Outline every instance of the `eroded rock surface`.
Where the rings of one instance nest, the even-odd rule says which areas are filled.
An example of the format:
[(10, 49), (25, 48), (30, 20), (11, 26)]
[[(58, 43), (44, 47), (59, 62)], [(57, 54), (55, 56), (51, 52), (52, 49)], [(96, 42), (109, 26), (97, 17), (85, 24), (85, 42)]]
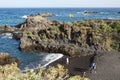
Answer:
[(41, 14), (29, 16), (28, 17), (25, 22), (20, 24), (16, 25), (16, 28), (7, 27), (0, 27), (0, 33), (6, 32), (10, 32), (13, 33), (13, 38), (20, 40), (20, 49), (23, 51), (30, 51), (41, 52), (41, 51), (45, 52), (62, 53), (66, 55), (75, 56), (87, 55), (95, 53), (97, 51), (110, 51), (114, 49), (116, 50), (120, 50), (120, 35), (119, 37), (120, 31), (120, 21), (118, 20), (107, 20), (109, 19), (103, 20), (92, 20), (76, 21), (69, 23), (63, 22), (59, 22), (55, 20), (49, 20), (45, 17), (52, 16), (54, 15), (49, 13), (48, 13), (46, 14)]
[(23, 29), (23, 34), (20, 40), (21, 44), (20, 45), (20, 49), (24, 51), (40, 51), (47, 52), (62, 53), (66, 55), (74, 56), (83, 55), (92, 54), (97, 50), (112, 50), (111, 45), (113, 42), (111, 33), (113, 33), (114, 32), (112, 28), (113, 24), (114, 24), (118, 21), (110, 20), (93, 20), (77, 21), (70, 23), (62, 23), (57, 21), (49, 20), (46, 18), (39, 15), (35, 15), (37, 16), (32, 16), (27, 18), (26, 22), (21, 24), (16, 27), (19, 27), (22, 31)]

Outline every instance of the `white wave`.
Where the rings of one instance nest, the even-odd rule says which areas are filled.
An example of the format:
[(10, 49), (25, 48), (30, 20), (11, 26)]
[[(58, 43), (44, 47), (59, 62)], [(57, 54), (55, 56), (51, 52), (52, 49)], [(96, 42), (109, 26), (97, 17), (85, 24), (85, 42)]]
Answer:
[(100, 12), (100, 14), (104, 14), (106, 12)]
[(37, 70), (39, 66), (40, 67), (46, 68), (50, 63), (51, 63), (63, 57), (63, 54), (57, 53), (51, 53), (43, 56), (42, 55), (43, 59), (41, 60), (36, 61), (38, 62), (32, 62), (29, 64), (28, 62), (28, 64), (24, 66), (25, 67), (21, 69), (22, 71), (20, 72), (27, 72), (23, 69), (26, 68)]
[(51, 53), (53, 54), (48, 54), (44, 59), (43, 61), (47, 63), (41, 67), (46, 67), (47, 66), (51, 63), (63, 57), (63, 54), (55, 54)]
[(82, 12), (77, 12), (77, 14), (80, 14)]
[(62, 16), (60, 15), (54, 15), (57, 16)]
[(109, 14), (109, 12), (100, 12), (100, 14)]
[(29, 16), (25, 15), (20, 18), (28, 19), (26, 18)]
[(113, 19), (115, 18), (109, 17), (106, 19)]
[(0, 35), (1, 38), (7, 38), (12, 39), (13, 38), (13, 34), (11, 33), (4, 33)]

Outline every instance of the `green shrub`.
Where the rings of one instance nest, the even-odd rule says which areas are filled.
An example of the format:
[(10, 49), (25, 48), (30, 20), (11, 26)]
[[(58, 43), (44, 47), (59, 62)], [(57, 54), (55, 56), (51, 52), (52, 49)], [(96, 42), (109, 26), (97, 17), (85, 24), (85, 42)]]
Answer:
[(26, 35), (31, 36), (32, 34), (32, 32), (30, 31), (26, 33), (28, 34)]
[(63, 67), (62, 65), (58, 65), (55, 67), (49, 67), (48, 69), (42, 68), (39, 67), (37, 71), (35, 71), (32, 69), (25, 69), (23, 74), (17, 66), (17, 64), (12, 64), (10, 65), (0, 66), (0, 80), (88, 80), (90, 79), (78, 76), (74, 76), (70, 78), (70, 76), (68, 74), (68, 70)]
[(119, 44), (114, 42), (114, 43), (111, 44), (110, 47), (115, 50), (118, 50), (119, 46)]
[(116, 23), (112, 25), (112, 26), (114, 30), (115, 31), (119, 31), (120, 29), (120, 21), (117, 21)]
[(46, 40), (47, 38), (45, 34), (42, 34), (41, 38), (42, 40)]
[(106, 25), (105, 25), (103, 29), (103, 31), (106, 35), (107, 33), (107, 36), (111, 36), (111, 35), (113, 31), (113, 30), (110, 26)]
[(81, 77), (77, 75), (72, 77), (71, 77), (67, 80), (91, 80), (89, 78)]
[(35, 35), (38, 33), (35, 31), (33, 31), (32, 34)]
[(52, 29), (56, 31), (58, 33), (60, 33), (60, 29), (59, 26), (54, 26)]

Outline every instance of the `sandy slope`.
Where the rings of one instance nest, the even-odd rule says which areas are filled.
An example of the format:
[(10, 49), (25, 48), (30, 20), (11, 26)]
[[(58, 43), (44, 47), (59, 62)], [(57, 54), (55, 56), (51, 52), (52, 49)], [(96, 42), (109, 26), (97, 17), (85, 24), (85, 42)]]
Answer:
[(50, 66), (54, 66), (58, 64), (58, 63), (64, 65), (66, 69), (67, 68), (69, 70), (69, 74), (72, 76), (73, 75), (81, 75), (82, 77), (82, 74), (85, 70), (87, 73), (87, 77), (88, 77), (92, 80), (120, 80), (120, 53), (116, 52), (100, 52), (97, 56), (96, 55), (94, 60), (97, 65), (97, 73), (90, 73), (89, 67), (90, 63), (90, 62), (92, 55), (88, 56), (78, 57), (70, 58), (70, 62), (68, 66), (66, 63), (66, 57), (64, 57), (50, 64)]
[(95, 57), (95, 61), (97, 65), (97, 73), (94, 73), (90, 75), (90, 78), (93, 80), (120, 80), (120, 53), (114, 52), (103, 52), (105, 53), (101, 53)]

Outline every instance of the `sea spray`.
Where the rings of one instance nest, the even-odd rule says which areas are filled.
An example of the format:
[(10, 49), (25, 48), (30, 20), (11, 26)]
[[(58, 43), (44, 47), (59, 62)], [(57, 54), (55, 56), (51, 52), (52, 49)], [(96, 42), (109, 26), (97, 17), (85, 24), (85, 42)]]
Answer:
[(9, 39), (7, 38), (12, 39), (13, 35), (12, 33), (2, 33), (4, 34), (0, 34), (0, 38), (6, 38)]
[(26, 18), (29, 16), (25, 15), (20, 18), (28, 19)]

